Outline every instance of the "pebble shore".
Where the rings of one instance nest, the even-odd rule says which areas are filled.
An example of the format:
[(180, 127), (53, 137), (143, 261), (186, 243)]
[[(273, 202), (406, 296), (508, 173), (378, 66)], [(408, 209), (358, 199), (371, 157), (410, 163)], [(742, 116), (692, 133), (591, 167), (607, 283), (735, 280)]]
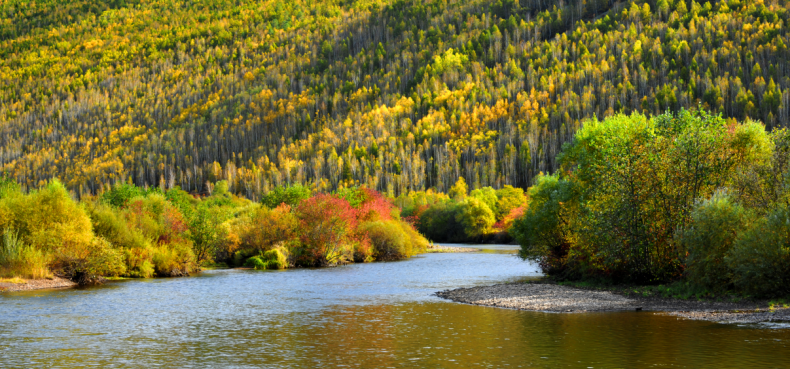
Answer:
[(0, 283), (0, 292), (12, 292), (32, 290), (45, 289), (68, 288), (77, 286), (78, 284), (67, 279), (56, 277), (51, 278), (53, 279), (31, 280), (25, 280), (25, 283)]
[(609, 291), (583, 289), (547, 283), (513, 283), (451, 290), (436, 292), (437, 296), (457, 302), (485, 306), (535, 311), (572, 313), (577, 312), (634, 311), (646, 311), (659, 312), (689, 319), (720, 322), (747, 323), (790, 321), (790, 309), (784, 308), (769, 309), (767, 304), (756, 302), (737, 302), (693, 301), (687, 300), (652, 298), (635, 298), (623, 296)]
[(477, 248), (465, 247), (456, 247), (446, 246), (434, 245), (433, 247), (429, 247), (427, 250), (428, 253), (457, 253), (476, 252), (481, 250)]

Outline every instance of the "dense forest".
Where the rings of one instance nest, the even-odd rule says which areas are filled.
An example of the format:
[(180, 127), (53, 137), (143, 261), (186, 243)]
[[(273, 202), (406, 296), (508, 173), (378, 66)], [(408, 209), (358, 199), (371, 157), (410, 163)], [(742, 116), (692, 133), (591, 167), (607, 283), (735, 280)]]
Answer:
[(535, 0), (394, 0), (260, 1), (236, 0), (110, 0), (4, 0), (0, 5), (0, 165), (4, 173), (27, 189), (40, 188), (55, 177), (78, 196), (98, 193), (119, 182), (167, 190), (179, 186), (187, 192), (211, 194), (213, 182), (227, 181), (230, 192), (255, 200), (278, 186), (302, 183), (321, 193), (362, 184), (391, 196), (429, 189), (445, 193), (462, 177), (471, 189), (529, 186), (537, 174), (559, 168), (555, 157), (586, 119), (608, 117), (620, 112), (653, 115), (686, 107), (702, 107), (730, 119), (760, 119), (769, 129), (786, 124), (790, 107), (787, 28), (790, 3), (738, 0), (705, 2), (669, 0), (619, 2)]

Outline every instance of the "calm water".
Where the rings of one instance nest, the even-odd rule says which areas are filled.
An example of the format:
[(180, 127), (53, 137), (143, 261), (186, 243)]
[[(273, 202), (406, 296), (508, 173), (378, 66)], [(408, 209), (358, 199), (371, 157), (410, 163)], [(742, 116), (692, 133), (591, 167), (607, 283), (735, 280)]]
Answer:
[(460, 367), (655, 367), (724, 368), (787, 367), (790, 363), (790, 329), (756, 325), (746, 326), (690, 321), (645, 312), (578, 314), (536, 313), (463, 305), (440, 300), (430, 294), (439, 290), (517, 280), (536, 276), (535, 267), (513, 256), (514, 247), (500, 246), (475, 254), (427, 254), (402, 262), (360, 264), (328, 269), (300, 269), (284, 271), (218, 270), (188, 278), (126, 281), (90, 289), (0, 294), (0, 367), (71, 367), (90, 366), (139, 367), (268, 367), (277, 368), (348, 367)]

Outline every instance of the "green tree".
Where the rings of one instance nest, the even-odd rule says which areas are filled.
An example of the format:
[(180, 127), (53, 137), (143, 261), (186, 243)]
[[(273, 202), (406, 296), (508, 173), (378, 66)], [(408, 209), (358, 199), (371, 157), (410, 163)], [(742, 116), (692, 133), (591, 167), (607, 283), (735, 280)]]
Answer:
[(301, 201), (310, 197), (312, 192), (309, 188), (300, 184), (297, 184), (285, 187), (279, 186), (262, 197), (261, 202), (265, 207), (274, 208), (284, 203), (293, 207), (298, 205)]
[(518, 208), (526, 203), (527, 199), (524, 194), (524, 190), (520, 188), (515, 188), (509, 185), (505, 185), (500, 189), (496, 191), (497, 203), (495, 208), (496, 210), (497, 219), (500, 220), (510, 213), (514, 209)]
[(463, 177), (459, 177), (455, 184), (449, 189), (448, 195), (453, 199), (457, 201), (463, 200), (467, 195), (468, 191), (468, 187)]
[(567, 277), (575, 272), (568, 267), (568, 259), (574, 249), (578, 244), (573, 227), (578, 215), (578, 190), (573, 182), (561, 179), (556, 175), (539, 175), (536, 179), (535, 185), (529, 189), (529, 201), (527, 210), (521, 218), (516, 219), (512, 227), (511, 232), (520, 245), (519, 256), (524, 259), (538, 262), (545, 273)]
[(464, 231), (469, 238), (474, 239), (488, 233), (495, 222), (495, 216), (485, 203), (473, 197), (469, 197), (458, 203), (458, 210), (456, 214), (456, 219), (463, 227)]
[(494, 214), (498, 214), (498, 203), (497, 192), (493, 188), (489, 187), (485, 187), (471, 191), (470, 196), (479, 200), (485, 204)]

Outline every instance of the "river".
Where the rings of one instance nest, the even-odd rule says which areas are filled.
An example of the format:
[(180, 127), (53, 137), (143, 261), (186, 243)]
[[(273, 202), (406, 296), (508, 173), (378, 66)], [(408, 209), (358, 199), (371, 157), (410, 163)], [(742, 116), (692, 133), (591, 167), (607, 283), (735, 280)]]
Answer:
[(484, 246), (485, 252), (421, 255), (405, 261), (359, 264), (323, 269), (297, 269), (281, 271), (212, 270), (187, 278), (118, 281), (99, 287), (0, 294), (0, 367), (257, 367), (270, 368), (361, 367), (366, 368), (595, 367), (700, 367), (723, 368), (786, 367), (790, 361), (790, 329), (783, 325), (739, 325), (693, 321), (647, 312), (559, 314), (520, 311), (456, 304), (431, 295), (440, 290), (513, 281), (539, 276), (535, 266), (515, 258), (513, 246)]

